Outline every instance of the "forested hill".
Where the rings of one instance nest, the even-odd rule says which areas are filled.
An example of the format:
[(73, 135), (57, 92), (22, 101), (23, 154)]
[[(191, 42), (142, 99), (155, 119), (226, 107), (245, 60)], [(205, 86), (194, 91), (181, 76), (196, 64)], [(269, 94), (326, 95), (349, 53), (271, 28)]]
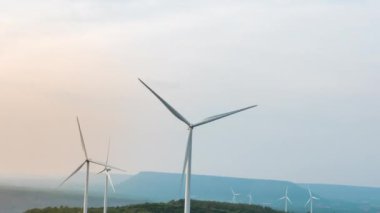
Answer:
[[(221, 202), (201, 201), (192, 201), (192, 205), (191, 209), (192, 213), (237, 213), (235, 212), (244, 213), (280, 213), (280, 211), (273, 210), (269, 208), (255, 205), (239, 204), (234, 204)], [(178, 201), (173, 201), (166, 203), (150, 203), (120, 207), (110, 207), (108, 210), (109, 213), (175, 213), (183, 213), (183, 199)], [(54, 208), (48, 207), (50, 208), (38, 209), (32, 209), (25, 212), (26, 213), (74, 213), (81, 212), (81, 208), (55, 207)], [(104, 209), (100, 208), (90, 208), (88, 212), (91, 213), (102, 213)]]

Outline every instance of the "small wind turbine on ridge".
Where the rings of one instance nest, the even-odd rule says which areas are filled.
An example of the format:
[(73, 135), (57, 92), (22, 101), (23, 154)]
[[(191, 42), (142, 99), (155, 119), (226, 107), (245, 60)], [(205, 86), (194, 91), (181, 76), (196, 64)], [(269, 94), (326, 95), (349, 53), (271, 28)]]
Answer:
[[(87, 213), (88, 211), (88, 191), (89, 177), (90, 163), (96, 164), (102, 166), (107, 166), (107, 165), (101, 162), (98, 162), (93, 160), (88, 157), (82, 132), (81, 127), (79, 122), (79, 118), (77, 116), (77, 123), (80, 135), (80, 138), (83, 152), (84, 152), (85, 159), (78, 167), (78, 168), (73, 171), (59, 186), (60, 187), (66, 182), (74, 175), (85, 165), (86, 165), (86, 170), (85, 183), (84, 190), (83, 209), (83, 213)], [(110, 166), (108, 166), (108, 167), (120, 170), (120, 169)]]
[(288, 201), (291, 205), (292, 203), (289, 197), (288, 196), (288, 187), (286, 187), (285, 194), (286, 195), (282, 197), (278, 200), (284, 200), (285, 202), (285, 208), (284, 212), (288, 212)]
[[(108, 203), (108, 187), (110, 184), (112, 188), (115, 193), (115, 189), (110, 175), (111, 168), (109, 164), (109, 160), (110, 144), (110, 140), (108, 144), (107, 154), (106, 163), (103, 170), (98, 173), (99, 174), (103, 173), (105, 176), (105, 181), (104, 198), (104, 202), (103, 213), (107, 213)], [(123, 171), (125, 170), (120, 170), (120, 169), (118, 170)]]
[(248, 198), (248, 204), (251, 205), (252, 205), (253, 200), (253, 196), (251, 191), (247, 196)]
[(309, 199), (305, 205), (305, 208), (309, 203), (310, 205), (310, 213), (313, 213), (313, 200), (318, 200), (320, 199), (312, 195), (310, 188), (308, 186), (309, 198)]
[(232, 196), (232, 203), (237, 203), (237, 198), (236, 200), (237, 196), (241, 195), (238, 193), (237, 193), (231, 188)]

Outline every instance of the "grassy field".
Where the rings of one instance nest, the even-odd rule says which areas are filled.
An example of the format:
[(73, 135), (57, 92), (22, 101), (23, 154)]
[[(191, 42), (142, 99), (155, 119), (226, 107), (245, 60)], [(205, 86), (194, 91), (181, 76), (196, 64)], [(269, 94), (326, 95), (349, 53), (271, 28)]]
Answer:
[[(219, 202), (203, 201), (192, 201), (192, 205), (191, 209), (192, 213), (278, 213), (280, 212), (272, 209), (254, 205), (239, 204), (223, 203)], [(120, 207), (110, 207), (108, 210), (109, 213), (183, 213), (183, 200), (178, 201), (173, 201), (166, 203), (150, 203), (135, 205)], [(78, 213), (82, 212), (82, 208), (55, 207), (48, 207), (50, 208), (38, 209), (32, 209), (25, 212), (26, 213)], [(102, 213), (104, 209), (100, 208), (90, 208), (88, 213)]]

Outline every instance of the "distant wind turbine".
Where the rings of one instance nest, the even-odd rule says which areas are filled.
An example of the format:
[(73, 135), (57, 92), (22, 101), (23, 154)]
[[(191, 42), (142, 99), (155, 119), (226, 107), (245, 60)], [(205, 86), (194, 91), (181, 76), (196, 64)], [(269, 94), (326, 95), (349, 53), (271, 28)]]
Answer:
[(288, 196), (288, 187), (286, 187), (285, 196), (282, 197), (278, 200), (284, 200), (285, 202), (285, 210), (283, 211), (288, 212), (288, 201), (291, 205), (292, 203), (289, 197)]
[(237, 193), (231, 188), (232, 196), (232, 203), (237, 203), (237, 198), (236, 200), (237, 196), (241, 195), (238, 193)]
[(308, 186), (309, 198), (309, 199), (305, 205), (305, 208), (310, 202), (310, 213), (313, 213), (313, 200), (318, 200), (320, 199), (316, 197), (312, 195), (312, 194), (309, 187)]
[[(103, 173), (105, 176), (105, 181), (104, 198), (104, 202), (103, 213), (107, 213), (108, 203), (108, 185), (111, 185), (112, 188), (115, 193), (115, 189), (110, 175), (111, 168), (108, 162), (109, 162), (110, 143), (110, 140), (108, 144), (107, 156), (106, 163), (103, 170), (98, 173), (99, 174)], [(125, 171), (123, 170), (122, 170), (120, 171)]]
[(253, 196), (251, 191), (247, 196), (248, 196), (248, 204), (251, 205), (252, 205), (253, 200)]
[(269, 202), (264, 202), (263, 204), (262, 202), (262, 207), (266, 208), (267, 207), (271, 206), (273, 204)]
[(192, 146), (192, 133), (194, 128), (214, 121), (231, 115), (240, 112), (258, 106), (256, 105), (250, 106), (245, 108), (221, 114), (209, 117), (197, 123), (193, 124), (188, 121), (162, 98), (146, 84), (140, 79), (139, 80), (149, 91), (153, 93), (154, 96), (159, 99), (162, 104), (176, 117), (188, 126), (189, 132), (187, 145), (182, 173), (181, 184), (183, 181), (183, 177), (186, 169), (187, 169), (186, 176), (185, 200), (184, 211), (186, 213), (190, 213), (190, 205), (191, 199), (190, 200), (191, 169)]
[[(88, 157), (85, 145), (83, 136), (80, 125), (78, 116), (77, 119), (77, 123), (80, 135), (81, 143), (83, 151), (85, 156), (85, 160), (79, 166), (79, 167), (72, 172), (59, 186), (60, 187), (61, 186), (67, 181), (75, 174), (85, 165), (86, 165), (86, 170), (85, 185), (84, 192), (83, 209), (83, 213), (87, 213), (88, 209), (88, 193), (89, 175), (90, 163), (96, 164), (102, 166), (106, 166), (106, 164), (92, 160), (89, 158)], [(118, 169), (109, 165), (108, 167), (116, 169)]]

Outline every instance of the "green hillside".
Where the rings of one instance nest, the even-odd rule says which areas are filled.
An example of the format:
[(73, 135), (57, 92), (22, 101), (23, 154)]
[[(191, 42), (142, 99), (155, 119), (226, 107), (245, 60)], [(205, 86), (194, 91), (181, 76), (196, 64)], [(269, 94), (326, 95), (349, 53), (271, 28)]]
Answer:
[[(254, 205), (238, 204), (204, 201), (192, 201), (192, 205), (191, 210), (194, 213), (279, 213), (279, 211), (276, 211), (269, 208), (266, 208)], [(111, 213), (183, 213), (183, 200), (178, 201), (173, 201), (166, 203), (150, 203), (120, 207), (113, 207), (109, 208), (108, 212)], [(80, 213), (82, 209), (78, 208), (58, 207), (50, 208), (38, 209), (32, 209), (25, 212), (26, 213)], [(90, 208), (88, 213), (102, 213), (104, 209), (100, 208)]]

